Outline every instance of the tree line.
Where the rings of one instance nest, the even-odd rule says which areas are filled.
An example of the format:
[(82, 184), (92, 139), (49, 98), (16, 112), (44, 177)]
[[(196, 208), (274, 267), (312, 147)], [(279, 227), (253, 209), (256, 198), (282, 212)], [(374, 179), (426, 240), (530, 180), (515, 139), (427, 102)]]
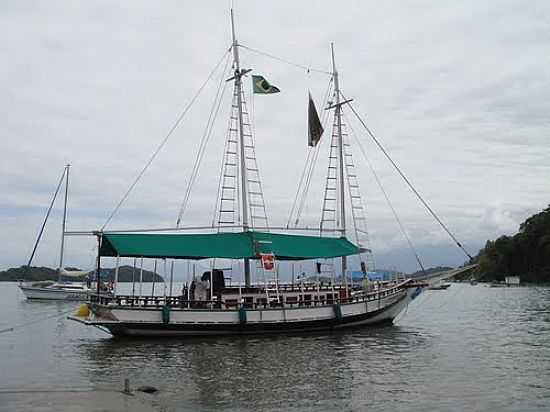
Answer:
[(550, 205), (546, 209), (528, 218), (520, 225), (518, 233), (512, 236), (502, 236), (495, 240), (489, 240), (474, 259), (478, 266), (475, 271), (475, 276), (481, 280), (493, 280), (502, 281), (506, 276), (515, 275), (521, 276), (522, 281), (533, 282), (550, 282)]

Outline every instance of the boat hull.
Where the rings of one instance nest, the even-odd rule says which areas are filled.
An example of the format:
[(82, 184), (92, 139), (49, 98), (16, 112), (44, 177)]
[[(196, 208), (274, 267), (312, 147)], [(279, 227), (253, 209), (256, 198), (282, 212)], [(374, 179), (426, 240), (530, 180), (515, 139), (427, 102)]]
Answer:
[(84, 291), (78, 291), (66, 290), (51, 288), (44, 288), (28, 286), (18, 286), (28, 300), (50, 300), (73, 301), (86, 301), (88, 298), (88, 292)]
[(157, 337), (180, 337), (236, 335), (274, 334), (297, 333), (336, 330), (355, 328), (384, 323), (391, 323), (410, 301), (412, 293), (411, 289), (403, 289), (398, 293), (373, 301), (368, 301), (308, 307), (284, 308), (247, 309), (245, 322), (238, 310), (207, 310), (171, 309), (170, 320), (166, 323), (162, 318), (162, 308), (136, 308), (110, 307), (105, 305), (91, 304), (92, 317), (86, 318), (71, 316), (73, 320), (105, 329), (114, 336)]

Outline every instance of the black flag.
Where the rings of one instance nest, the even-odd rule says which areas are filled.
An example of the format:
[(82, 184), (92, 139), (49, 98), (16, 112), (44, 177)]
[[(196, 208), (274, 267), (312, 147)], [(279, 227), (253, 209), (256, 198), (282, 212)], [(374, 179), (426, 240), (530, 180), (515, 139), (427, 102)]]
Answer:
[(324, 131), (322, 126), (312, 98), (311, 93), (309, 93), (308, 118), (308, 144), (313, 147), (317, 145)]

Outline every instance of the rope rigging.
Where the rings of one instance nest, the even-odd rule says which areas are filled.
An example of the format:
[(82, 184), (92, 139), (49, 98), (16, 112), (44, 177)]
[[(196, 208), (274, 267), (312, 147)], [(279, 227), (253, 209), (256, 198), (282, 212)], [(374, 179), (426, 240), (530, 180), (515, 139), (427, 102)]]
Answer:
[(27, 264), (27, 268), (29, 268), (35, 255), (37, 248), (43, 234), (44, 229), (51, 212), (53, 208), (54, 203), (61, 187), (67, 170), (65, 167), (61, 176), (54, 194), (41, 227), (33, 248), (33, 249)]
[(365, 149), (359, 140), (351, 123), (346, 122), (350, 129), (352, 135), (355, 141), (359, 147), (362, 154), (366, 162), (374, 177), (376, 182), (384, 197), (403, 235), (407, 242), (409, 247), (414, 255), (417, 262), (423, 273), (426, 274), (425, 269), (423, 264), (418, 253), (406, 231), (403, 224), (396, 211), (385, 189), (384, 188), (380, 179), (368, 157)]
[(0, 334), (15, 331), (48, 319), (55, 318), (59, 318), (68, 314), (69, 313), (74, 312), (75, 308), (71, 308), (70, 310), (63, 311), (59, 313), (55, 313), (55, 314), (42, 317), (26, 322), (20, 323), (4, 329), (0, 330)]
[(196, 156), (183, 200), (181, 204), (176, 223), (177, 228), (180, 224), (189, 202), (190, 195), (197, 177), (206, 148), (212, 134), (213, 127), (217, 117), (226, 88), (227, 83), (224, 80), (230, 60), (230, 54), (227, 54), (225, 65), (221, 73), (219, 84), (216, 93), (213, 104), (210, 111), (206, 126), (199, 145), (199, 149)]
[[(295, 220), (293, 225), (297, 226), (304, 208), (312, 178), (317, 162), (317, 160), (322, 142), (313, 149), (309, 150), (296, 193), (289, 217), (287, 223), (287, 228), (289, 228), (297, 205), (298, 207)], [(322, 106), (326, 106), (328, 102), (328, 99), (331, 94), (333, 78), (331, 77), (324, 95), (322, 102)], [(329, 112), (324, 110), (321, 121), (325, 130), (329, 117)]]
[[(216, 224), (216, 220), (218, 213), (218, 199), (220, 199), (220, 195), (222, 190), (223, 172), (225, 167), (225, 163), (223, 160), (220, 165), (220, 169), (218, 177), (218, 184), (216, 197), (216, 201), (214, 204), (214, 210), (212, 216), (212, 222), (211, 224), (214, 228)], [(228, 123), (223, 152), (225, 158), (227, 150), (229, 143), (229, 136), (231, 132), (231, 118), (229, 118)], [(239, 223), (240, 225), (240, 211), (237, 214)], [(237, 200), (237, 208), (238, 206), (240, 200)], [(237, 194), (238, 197), (238, 191)]]
[(297, 211), (295, 222), (295, 226), (297, 226), (301, 217), (304, 208), (306, 203), (307, 197), (316, 165), (317, 165), (317, 160), (319, 155), (321, 144), (317, 144), (319, 145), (313, 150), (313, 157), (309, 169), (308, 169), (305, 182), (304, 187)]
[(242, 44), (239, 44), (239, 47), (250, 51), (259, 55), (261, 55), (286, 64), (292, 66), (305, 70), (309, 73), (310, 72), (314, 72), (328, 75), (332, 76), (332, 72), (320, 69), (312, 68), (308, 66), (290, 61), (272, 54), (258, 50)]
[(197, 99), (220, 66), (226, 56), (232, 50), (229, 47), (224, 53), (212, 70), (210, 72), (206, 79), (201, 85), (190, 101), (185, 107), (178, 117), (173, 125), (158, 146), (143, 168), (129, 187), (118, 203), (101, 228), (101, 232), (105, 229), (122, 205), (126, 200), (134, 188), (165, 145), (185, 116), (189, 111)]
[[(306, 161), (303, 168), (297, 189), (291, 209), (289, 215), (287, 222), (287, 228), (289, 228), (295, 211), (297, 202), (300, 195), (302, 186), (304, 182), (304, 178), (309, 171), (310, 166), (310, 162), (312, 158), (312, 154), (316, 153), (317, 148), (308, 150)], [(295, 224), (299, 223), (296, 220)]]
[[(375, 143), (408, 186), (428, 211), (455, 243), (465, 254), (469, 259), (473, 259), (472, 257), (442, 221), (434, 211), (423, 198), (410, 181), (401, 170), (388, 153), (357, 112), (350, 101), (348, 104), (352, 112)], [(346, 99), (343, 93), (342, 96)]]

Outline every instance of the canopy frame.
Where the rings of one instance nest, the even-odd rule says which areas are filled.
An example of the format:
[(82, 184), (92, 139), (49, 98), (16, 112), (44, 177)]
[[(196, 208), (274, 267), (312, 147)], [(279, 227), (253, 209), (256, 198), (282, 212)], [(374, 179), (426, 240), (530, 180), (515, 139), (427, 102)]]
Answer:
[(199, 234), (162, 234), (140, 233), (101, 233), (102, 238), (100, 252), (100, 257), (136, 257), (182, 259), (197, 260), (215, 258), (238, 259), (257, 259), (266, 253), (273, 253), (278, 260), (299, 260), (335, 258), (357, 254), (361, 252), (360, 248), (352, 243), (346, 237), (324, 237), (249, 231), (247, 232)]

